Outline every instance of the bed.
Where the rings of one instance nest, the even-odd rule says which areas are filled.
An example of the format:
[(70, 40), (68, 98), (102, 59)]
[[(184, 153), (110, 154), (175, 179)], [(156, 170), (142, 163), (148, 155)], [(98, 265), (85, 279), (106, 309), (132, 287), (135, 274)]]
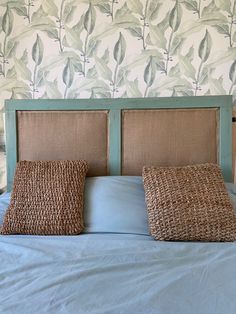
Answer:
[(85, 184), (84, 205), (85, 230), (77, 236), (0, 235), (0, 313), (64, 313), (134, 313), (183, 314), (187, 313), (212, 314), (236, 314), (235, 290), (236, 286), (236, 251), (234, 242), (219, 243), (197, 242), (155, 241), (150, 235), (141, 173), (143, 165), (181, 166), (186, 164), (207, 163), (218, 163), (221, 167), (231, 201), (236, 212), (236, 189), (232, 183), (232, 100), (230, 96), (203, 97), (130, 99), (44, 100), (12, 100), (6, 102), (7, 170), (8, 192), (2, 195), (0, 201), (0, 226), (6, 209), (9, 204), (15, 168), (17, 161), (24, 160), (87, 159), (90, 165)]

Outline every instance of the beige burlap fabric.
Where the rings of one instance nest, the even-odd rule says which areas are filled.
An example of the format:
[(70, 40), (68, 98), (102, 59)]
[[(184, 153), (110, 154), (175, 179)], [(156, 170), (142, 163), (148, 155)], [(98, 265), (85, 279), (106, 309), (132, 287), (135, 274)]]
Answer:
[(80, 160), (76, 161), (22, 161), (17, 164), (10, 204), (6, 212), (1, 230), (1, 234), (20, 234), (55, 235), (68, 235), (79, 234), (83, 229), (83, 196), (85, 176), (88, 169), (87, 162)]
[(236, 215), (226, 190), (220, 168), (215, 164), (202, 164), (182, 167), (143, 167), (143, 179), (147, 206), (150, 231), (152, 236), (157, 240), (190, 241), (236, 241)]

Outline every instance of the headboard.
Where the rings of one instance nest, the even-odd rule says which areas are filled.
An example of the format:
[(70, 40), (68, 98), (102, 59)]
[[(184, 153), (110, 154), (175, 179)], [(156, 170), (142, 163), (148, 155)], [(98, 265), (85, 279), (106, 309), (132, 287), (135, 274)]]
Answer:
[(221, 167), (226, 181), (232, 181), (232, 96), (199, 96), (197, 97), (179, 97), (114, 99), (36, 100), (7, 100), (5, 105), (6, 123), (7, 180), (7, 188), (11, 191), (15, 167), (18, 160), (25, 160), (86, 159), (90, 164), (89, 176), (104, 175), (141, 175), (142, 165), (179, 165), (209, 162), (218, 162)]

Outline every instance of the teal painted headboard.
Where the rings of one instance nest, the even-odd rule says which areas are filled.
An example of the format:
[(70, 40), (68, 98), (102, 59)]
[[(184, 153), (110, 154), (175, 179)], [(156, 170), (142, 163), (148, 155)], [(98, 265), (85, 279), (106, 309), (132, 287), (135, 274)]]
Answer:
[(97, 111), (103, 110), (108, 112), (108, 128), (109, 132), (108, 155), (108, 166), (110, 175), (121, 175), (121, 169), (122, 133), (121, 128), (122, 110), (129, 110), (172, 109), (215, 108), (219, 111), (218, 130), (218, 160), (223, 172), (224, 177), (226, 181), (232, 181), (232, 96), (201, 96), (197, 97), (176, 97), (128, 99), (80, 99), (72, 100), (68, 99), (62, 100), (7, 100), (5, 106), (6, 132), (7, 173), (7, 184), (8, 190), (11, 190), (15, 168), (18, 158), (18, 146), (17, 111)]

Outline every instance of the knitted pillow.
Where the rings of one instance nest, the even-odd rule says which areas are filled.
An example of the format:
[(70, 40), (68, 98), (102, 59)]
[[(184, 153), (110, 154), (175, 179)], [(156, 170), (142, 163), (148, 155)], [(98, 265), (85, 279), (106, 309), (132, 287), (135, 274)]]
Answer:
[(69, 235), (78, 234), (82, 231), (83, 227), (82, 210), (83, 212), (83, 194), (85, 177), (88, 169), (88, 165), (85, 161), (80, 160), (76, 161), (22, 161), (17, 164), (10, 204), (6, 212), (1, 232), (3, 234), (26, 234), (49, 235)]
[(148, 211), (149, 226), (151, 234), (156, 240), (193, 241), (232, 241), (236, 240), (236, 216), (226, 190), (220, 168), (214, 164), (203, 164), (198, 165), (179, 167), (143, 167), (143, 176), (145, 195)]

